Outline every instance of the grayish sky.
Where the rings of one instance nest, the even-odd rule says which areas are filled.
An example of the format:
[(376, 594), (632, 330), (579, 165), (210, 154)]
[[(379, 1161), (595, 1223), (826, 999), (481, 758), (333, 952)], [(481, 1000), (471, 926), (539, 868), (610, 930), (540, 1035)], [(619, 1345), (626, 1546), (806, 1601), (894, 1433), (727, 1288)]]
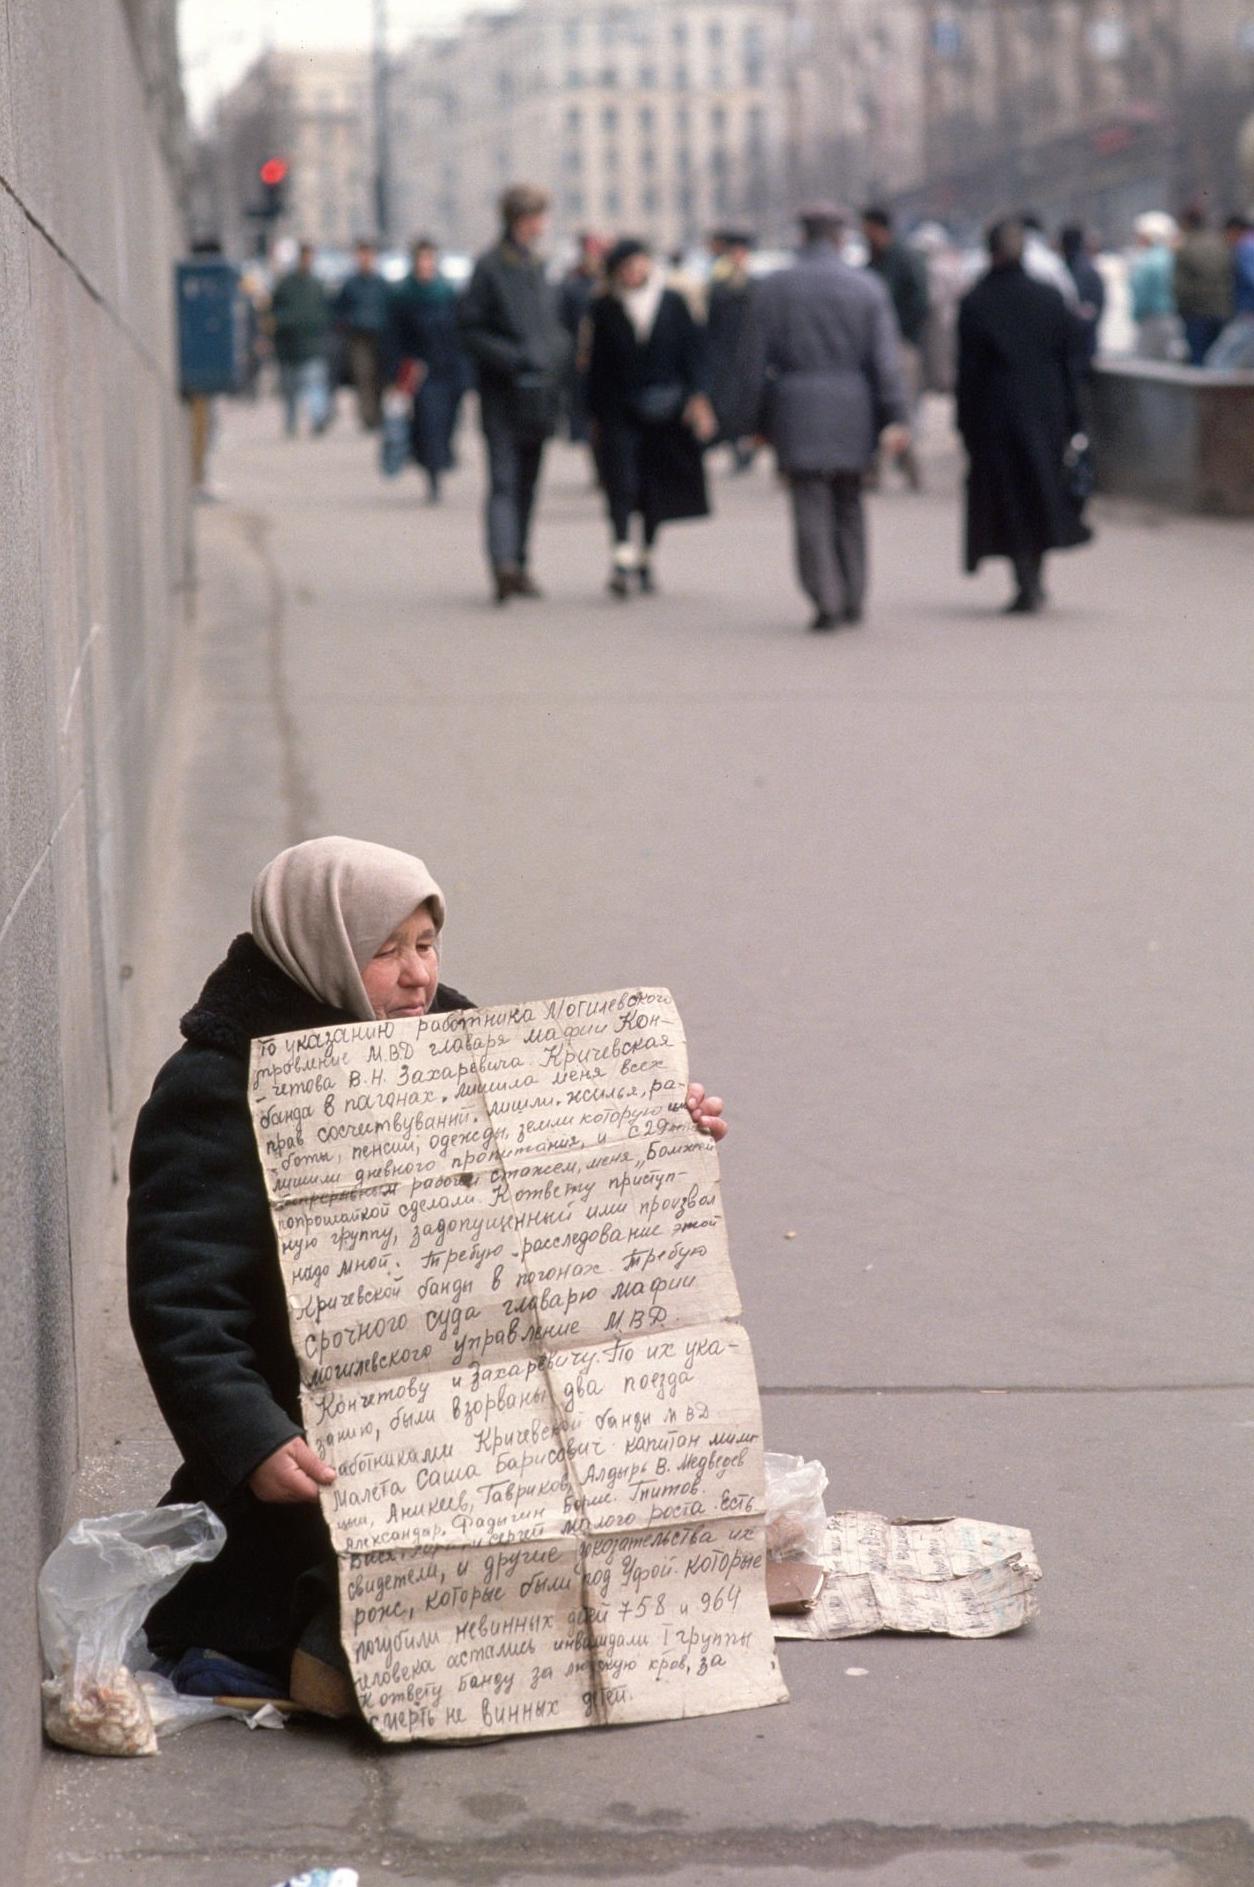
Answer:
[[(179, 0), (179, 25), (185, 87), (194, 120), (202, 122), (214, 99), (234, 82), (246, 65), (267, 45), (320, 47), (365, 46), (370, 42), (373, 11), (372, 0)], [(395, 49), (419, 31), (445, 29), (470, 8), (470, 0), (387, 0), (390, 45)], [(511, 5), (513, 0), (479, 0), (486, 7)]]

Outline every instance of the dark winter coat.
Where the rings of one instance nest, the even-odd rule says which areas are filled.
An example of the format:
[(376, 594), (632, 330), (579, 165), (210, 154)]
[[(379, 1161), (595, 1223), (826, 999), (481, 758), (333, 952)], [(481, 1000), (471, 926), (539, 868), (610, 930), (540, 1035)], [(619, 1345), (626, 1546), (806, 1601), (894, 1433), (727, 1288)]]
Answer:
[(276, 284), (271, 305), (271, 319), (275, 356), (282, 366), (295, 366), (325, 356), (328, 350), (331, 325), (330, 302), (322, 282), (310, 271), (292, 270)]
[[(641, 342), (619, 298), (610, 292), (593, 301), (590, 317), (591, 337), (586, 389), (587, 410), (599, 426), (598, 466), (610, 503), (641, 514), (648, 526), (709, 515), (701, 445), (681, 416), (693, 394), (708, 392), (708, 368), (703, 335), (682, 296), (668, 287), (662, 293), (648, 338)], [(650, 404), (653, 400), (665, 411), (663, 417)]]
[[(154, 1395), (183, 1458), (166, 1500), (207, 1501), (228, 1526), (228, 1543), (217, 1560), (192, 1570), (150, 1614), (149, 1641), (162, 1652), (204, 1645), (285, 1674), (285, 1660), (295, 1636), (292, 1608), (295, 1583), (330, 1550), (319, 1507), (262, 1503), (248, 1490), (248, 1477), (267, 1456), (301, 1431), (298, 1370), (291, 1341), (273, 1228), (247, 1100), (249, 1051), (255, 1036), (336, 1026), (354, 1019), (315, 1000), (284, 974), (246, 934), (237, 938), (180, 1026), (186, 1042), (163, 1066), (138, 1120), (131, 1153), (127, 1261), (131, 1325)], [(471, 1007), (466, 997), (440, 984), (432, 1012)]]
[(424, 283), (411, 274), (394, 288), (391, 299), (390, 366), (393, 373), (404, 358), (421, 362), (426, 371), (414, 399), (411, 433), (412, 455), (425, 471), (439, 474), (453, 464), (452, 443), (461, 401), (473, 381), (473, 370), (462, 344), (458, 323), (456, 293), (450, 284), (441, 279)]
[(376, 336), (382, 341), (386, 335), (389, 319), (389, 286), (384, 277), (375, 271), (356, 270), (345, 279), (336, 298), (335, 316), (340, 325), (350, 333)]
[(907, 397), (901, 374), (899, 334), (889, 295), (877, 276), (847, 266), (829, 242), (808, 246), (794, 266), (757, 282), (749, 306), (739, 366), (742, 406), (739, 434), (761, 433), (771, 441), (784, 473), (830, 473), (863, 471), (874, 457), (882, 428), (908, 419)]
[(903, 242), (893, 241), (881, 253), (871, 252), (866, 267), (882, 280), (890, 295), (902, 339), (913, 346), (922, 346), (929, 310), (929, 288), (926, 264), (923, 256)]
[(555, 431), (560, 405), (561, 384), (573, 346), (559, 318), (557, 298), (538, 259), (505, 238), (479, 258), (458, 310), (463, 341), (478, 369), (481, 415), (485, 432), (502, 431), (521, 438), (543, 438)]
[(720, 439), (732, 439), (739, 408), (738, 361), (753, 284), (747, 276), (737, 275), (713, 281), (708, 292), (706, 328), (710, 378), (710, 396), (720, 425)]
[(1064, 457), (1069, 440), (1081, 428), (1073, 319), (1057, 290), (1033, 279), (1018, 265), (990, 270), (964, 299), (960, 309), (957, 420), (968, 455), (966, 568), (973, 572), (984, 557), (1029, 558), (1087, 542), (1091, 536), (1065, 486)]

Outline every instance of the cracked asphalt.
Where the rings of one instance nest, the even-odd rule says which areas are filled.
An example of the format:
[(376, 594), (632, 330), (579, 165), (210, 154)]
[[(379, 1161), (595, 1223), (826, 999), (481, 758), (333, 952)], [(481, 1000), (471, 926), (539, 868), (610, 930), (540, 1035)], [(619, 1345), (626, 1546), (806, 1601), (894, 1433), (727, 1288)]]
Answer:
[[(446, 974), (482, 1002), (666, 982), (685, 1016), (694, 1075), (725, 1096), (734, 1127), (722, 1160), (732, 1251), (763, 1386), (767, 1444), (823, 1458), (833, 1504), (914, 1515), (964, 1513), (1031, 1526), (1045, 1571), (1039, 1622), (1013, 1638), (975, 1643), (904, 1637), (781, 1647), (792, 1702), (767, 1711), (463, 1748), (381, 1749), (362, 1734), (309, 1724), (271, 1735), (223, 1723), (183, 1734), (151, 1762), (111, 1763), (48, 1752), (28, 1880), (40, 1887), (269, 1887), (311, 1863), (357, 1866), (363, 1882), (732, 1884), (864, 1880), (880, 1887), (1233, 1887), (1252, 1882), (1249, 1462), (1254, 1433), (1249, 1273), (1251, 677), (1251, 527), (1105, 506), (1095, 547), (1055, 561), (1051, 613), (1036, 622), (1002, 620), (1003, 574), (959, 575), (956, 468), (940, 408), (929, 414), (928, 491), (873, 500), (873, 607), (862, 631), (809, 637), (791, 579), (784, 503), (765, 473), (716, 480), (717, 519), (663, 538), (660, 596), (619, 606), (604, 594), (605, 536), (578, 457), (552, 453), (536, 546), (547, 602), (488, 609), (479, 551), (477, 439), (439, 512), (421, 508), (415, 483), (385, 484), (346, 417), (324, 441), (286, 444), (268, 407), (227, 411), (216, 470), (228, 497), (199, 515), (200, 593), (177, 701), (130, 1088), (133, 1111), (201, 980), (245, 921), (252, 874), (280, 846), (319, 831), (345, 831), (420, 851), (449, 895)], [(162, 1489), (171, 1453), (129, 1350), (117, 1223), (78, 1506), (95, 1512), (150, 1503)]]

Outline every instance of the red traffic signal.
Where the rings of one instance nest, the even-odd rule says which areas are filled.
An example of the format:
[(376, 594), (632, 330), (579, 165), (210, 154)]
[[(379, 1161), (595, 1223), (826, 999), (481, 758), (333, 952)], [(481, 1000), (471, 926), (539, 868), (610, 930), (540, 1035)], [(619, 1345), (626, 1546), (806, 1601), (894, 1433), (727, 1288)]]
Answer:
[(265, 161), (261, 166), (259, 172), (260, 181), (268, 187), (276, 187), (284, 181), (288, 173), (288, 165), (285, 159), (275, 157)]

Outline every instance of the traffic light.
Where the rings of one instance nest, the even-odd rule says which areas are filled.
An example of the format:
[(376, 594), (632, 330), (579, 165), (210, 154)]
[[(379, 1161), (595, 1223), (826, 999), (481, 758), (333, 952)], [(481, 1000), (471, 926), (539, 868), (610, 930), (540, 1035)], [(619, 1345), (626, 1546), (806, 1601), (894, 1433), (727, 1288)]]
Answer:
[(285, 185), (288, 174), (288, 165), (285, 159), (272, 156), (260, 165), (259, 174), (263, 194), (258, 214), (267, 221), (273, 221), (283, 214), (285, 206)]

